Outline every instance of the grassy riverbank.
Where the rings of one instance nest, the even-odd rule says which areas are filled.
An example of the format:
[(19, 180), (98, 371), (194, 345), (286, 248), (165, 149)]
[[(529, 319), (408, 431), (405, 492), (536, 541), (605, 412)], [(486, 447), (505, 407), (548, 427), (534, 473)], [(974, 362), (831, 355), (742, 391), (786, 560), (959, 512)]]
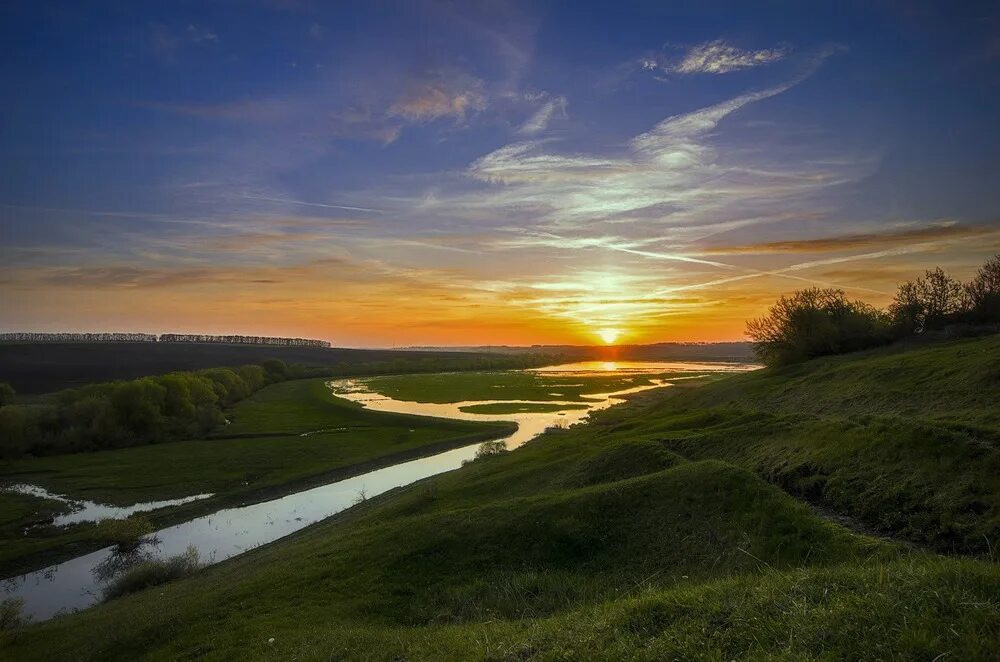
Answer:
[[(371, 390), (400, 400), (433, 403), (444, 403), (479, 400), (536, 401), (587, 401), (586, 394), (605, 393), (651, 385), (655, 379), (668, 379), (672, 377), (690, 378), (701, 373), (693, 372), (670, 372), (643, 374), (616, 373), (558, 374), (534, 371), (494, 371), (484, 372), (393, 375), (369, 378), (364, 381)], [(506, 413), (516, 410), (506, 409), (501, 412)], [(481, 413), (502, 413), (482, 411)]]
[[(292, 381), (272, 385), (236, 405), (229, 414), (232, 422), (210, 439), (175, 442), (110, 451), (18, 460), (0, 464), (0, 482), (37, 484), (56, 494), (121, 506), (211, 492), (213, 498), (145, 515), (158, 526), (237, 503), (268, 498), (337, 477), (345, 477), (413, 457), (509, 433), (506, 426), (372, 412), (332, 396), (322, 379)], [(48, 526), (26, 527), (65, 509), (59, 502), (0, 492), (0, 576), (46, 565), (56, 558), (105, 545), (101, 530), (90, 523), (61, 528)]]
[[(992, 338), (903, 352), (891, 350), (812, 362), (787, 372), (763, 371), (693, 388), (645, 393), (626, 406), (599, 413), (592, 424), (551, 433), (518, 449), (384, 495), (301, 532), (176, 582), (74, 615), (4, 635), (3, 646), (17, 659), (391, 659), (964, 659), (994, 659), (1000, 649), (1000, 570), (994, 560), (957, 558), (851, 532), (817, 514), (800, 496), (941, 549), (978, 553), (975, 537), (996, 535), (997, 470), (991, 413), (999, 385), (993, 379), (1000, 343)], [(917, 387), (927, 407), (915, 415), (903, 394)], [(823, 468), (826, 481), (812, 480), (802, 466)], [(835, 379), (854, 386), (854, 397), (829, 383)], [(920, 511), (899, 505), (923, 503)]]

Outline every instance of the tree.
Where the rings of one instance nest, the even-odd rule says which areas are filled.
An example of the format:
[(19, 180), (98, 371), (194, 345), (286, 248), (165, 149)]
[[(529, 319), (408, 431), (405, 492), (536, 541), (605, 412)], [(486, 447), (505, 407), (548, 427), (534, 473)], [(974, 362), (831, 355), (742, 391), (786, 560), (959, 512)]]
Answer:
[(0, 407), (2, 407), (12, 403), (16, 393), (9, 383), (4, 382), (0, 382)]
[(924, 277), (900, 285), (895, 298), (889, 310), (897, 336), (923, 332), (932, 329), (938, 329), (955, 320), (969, 308), (966, 291), (962, 284), (949, 276), (938, 266), (935, 270), (926, 271)]
[(818, 356), (858, 350), (888, 342), (889, 336), (886, 318), (881, 312), (864, 302), (847, 300), (843, 290), (812, 288), (795, 292), (791, 297), (782, 296), (770, 309), (766, 316), (750, 320), (747, 324), (747, 333), (754, 342), (754, 349), (759, 359), (768, 365), (781, 365), (805, 360)]
[(966, 290), (973, 319), (979, 322), (1000, 322), (1000, 253), (986, 261), (971, 282), (966, 286)]

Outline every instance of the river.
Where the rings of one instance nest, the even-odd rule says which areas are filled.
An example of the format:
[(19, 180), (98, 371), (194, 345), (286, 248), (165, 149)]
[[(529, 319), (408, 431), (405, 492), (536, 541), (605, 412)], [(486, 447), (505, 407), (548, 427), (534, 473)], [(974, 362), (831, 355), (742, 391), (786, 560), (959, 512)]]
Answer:
[[(345, 510), (359, 501), (443, 472), (454, 470), (475, 456), (479, 443), (376, 470), (255, 504), (225, 509), (160, 530), (146, 537), (140, 550), (151, 557), (166, 558), (195, 548), (202, 564), (216, 563), (274, 541)], [(502, 402), (497, 400), (435, 404), (396, 400), (367, 390), (364, 379), (344, 379), (328, 382), (334, 395), (360, 403), (373, 410), (481, 421), (515, 421), (519, 429), (503, 440), (509, 449), (514, 449), (552, 427), (564, 427), (583, 422), (590, 413), (623, 402), (622, 396), (671, 385), (659, 379), (650, 384), (608, 393), (587, 394), (586, 409), (569, 409), (543, 413), (479, 414), (460, 411), (461, 407)], [(23, 613), (38, 622), (62, 613), (85, 608), (99, 602), (104, 583), (102, 571), (117, 562), (115, 547), (108, 547), (37, 571), (3, 580), (0, 597), (24, 600)], [(548, 373), (584, 375), (617, 370), (649, 373), (689, 371), (694, 375), (722, 371), (740, 371), (757, 367), (739, 364), (630, 363), (624, 364), (592, 363), (569, 364), (540, 369)], [(61, 521), (81, 522), (90, 518), (123, 516), (152, 504), (115, 509), (86, 502)], [(198, 495), (164, 503), (180, 503), (208, 495)], [(554, 403), (580, 406), (579, 401)], [(22, 492), (38, 488), (15, 486)]]

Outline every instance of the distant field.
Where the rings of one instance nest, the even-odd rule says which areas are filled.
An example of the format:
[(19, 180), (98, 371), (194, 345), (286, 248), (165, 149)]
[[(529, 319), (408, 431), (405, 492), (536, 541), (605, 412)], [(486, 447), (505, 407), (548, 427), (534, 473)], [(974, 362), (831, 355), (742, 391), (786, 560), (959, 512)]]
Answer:
[[(605, 375), (557, 375), (524, 371), (478, 371), (463, 373), (396, 375), (375, 377), (365, 380), (371, 390), (400, 400), (434, 403), (443, 403), (475, 400), (586, 401), (585, 395), (611, 392), (652, 384), (652, 379), (673, 376), (691, 377), (691, 373), (665, 373), (661, 375), (642, 375), (609, 373)], [(508, 413), (480, 411), (477, 413)]]
[(493, 415), (498, 415), (518, 413), (545, 413), (557, 411), (588, 409), (588, 404), (565, 404), (529, 402), (498, 402), (472, 405), (459, 407), (460, 411), (467, 413)]
[[(42, 486), (57, 494), (104, 503), (123, 505), (213, 492), (217, 497), (157, 513), (155, 522), (174, 521), (182, 512), (189, 516), (258, 496), (297, 489), (314, 478), (353, 475), (372, 468), (372, 461), (382, 465), (508, 433), (510, 426), (372, 412), (332, 396), (321, 379), (291, 381), (269, 386), (236, 405), (229, 414), (234, 423), (218, 432), (228, 437), (165, 443), (117, 450), (0, 462), (0, 483), (28, 483)], [(59, 503), (0, 491), (0, 577), (10, 576), (14, 571), (43, 566), (47, 554), (80, 546), (100, 546), (96, 527), (87, 523), (66, 528), (40, 527), (23, 534), (26, 526), (64, 508)]]
[(179, 343), (14, 343), (0, 345), (0, 382), (9, 382), (19, 394), (39, 394), (83, 385), (89, 383), (133, 378), (176, 371), (257, 363), (270, 358), (280, 359), (289, 364), (299, 364), (310, 367), (335, 367), (345, 369), (373, 362), (418, 361), (430, 363), (438, 359), (450, 361), (487, 356), (469, 353), (347, 349), (329, 348)]

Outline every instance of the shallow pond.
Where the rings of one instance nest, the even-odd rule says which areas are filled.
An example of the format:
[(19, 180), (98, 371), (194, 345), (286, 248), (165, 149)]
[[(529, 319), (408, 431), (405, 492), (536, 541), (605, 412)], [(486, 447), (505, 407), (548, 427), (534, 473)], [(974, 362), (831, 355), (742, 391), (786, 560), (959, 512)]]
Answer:
[[(251, 505), (225, 509), (156, 532), (147, 537), (142, 552), (163, 559), (195, 548), (202, 563), (215, 563), (276, 540), (347, 509), (363, 497), (370, 497), (458, 467), (474, 457), (480, 444), (473, 444)], [(519, 429), (504, 440), (508, 448), (516, 448), (551, 427), (566, 427), (583, 421), (591, 412), (623, 402), (621, 396), (669, 385), (664, 380), (611, 393), (587, 394), (586, 409), (569, 409), (545, 413), (481, 414), (462, 412), (459, 408), (505, 401), (470, 401), (442, 404), (399, 401), (368, 391), (364, 380), (345, 379), (328, 382), (335, 394), (374, 410), (482, 421), (516, 421)], [(99, 601), (108, 569), (120, 560), (111, 546), (32, 573), (3, 580), (0, 597), (24, 600), (24, 612), (38, 622), (62, 612), (85, 608)], [(645, 364), (647, 373), (691, 371), (692, 375), (753, 368), (739, 364)], [(126, 511), (137, 512), (207, 497), (198, 495), (174, 501), (137, 504), (108, 514), (113, 517)], [(547, 369), (579, 372), (595, 371), (591, 364), (571, 364)], [(101, 504), (88, 504), (90, 510), (78, 508), (62, 518), (78, 513), (94, 514)], [(49, 498), (56, 496), (43, 491), (34, 495)], [(638, 372), (642, 368), (630, 365), (622, 368)], [(20, 487), (26, 493), (39, 488)], [(580, 406), (580, 401), (561, 404)]]

